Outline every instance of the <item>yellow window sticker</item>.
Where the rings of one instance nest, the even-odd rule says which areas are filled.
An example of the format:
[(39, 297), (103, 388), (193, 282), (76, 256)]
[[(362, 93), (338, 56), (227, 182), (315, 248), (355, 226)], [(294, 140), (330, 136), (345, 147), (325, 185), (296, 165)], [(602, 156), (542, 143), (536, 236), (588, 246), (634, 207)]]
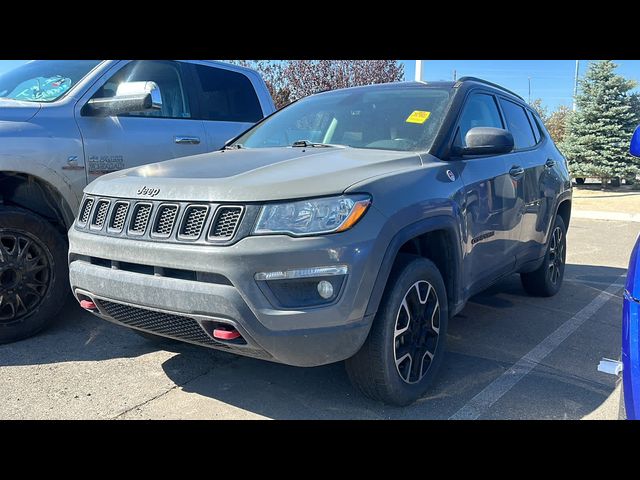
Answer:
[(406, 120), (407, 123), (411, 123), (422, 124), (428, 119), (431, 113), (432, 112), (426, 111), (421, 111), (417, 110), (412, 112)]

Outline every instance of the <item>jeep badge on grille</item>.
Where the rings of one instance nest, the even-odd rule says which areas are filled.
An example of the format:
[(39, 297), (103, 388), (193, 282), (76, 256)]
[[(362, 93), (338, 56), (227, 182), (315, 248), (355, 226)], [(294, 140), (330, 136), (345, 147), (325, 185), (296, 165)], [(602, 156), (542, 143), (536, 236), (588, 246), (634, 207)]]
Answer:
[(161, 189), (155, 188), (149, 188), (145, 186), (144, 186), (137, 190), (137, 194), (140, 195), (145, 196), (154, 197), (159, 194), (160, 190)]

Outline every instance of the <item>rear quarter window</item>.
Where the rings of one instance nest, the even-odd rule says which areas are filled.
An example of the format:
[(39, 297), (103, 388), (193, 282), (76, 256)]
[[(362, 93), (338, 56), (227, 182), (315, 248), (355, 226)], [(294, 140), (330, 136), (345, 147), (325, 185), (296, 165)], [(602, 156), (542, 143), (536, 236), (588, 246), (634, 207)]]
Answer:
[(244, 74), (237, 72), (216, 67), (194, 64), (198, 95), (198, 101), (200, 109), (200, 119), (214, 121), (247, 122), (255, 123), (263, 117), (262, 110), (252, 83)]

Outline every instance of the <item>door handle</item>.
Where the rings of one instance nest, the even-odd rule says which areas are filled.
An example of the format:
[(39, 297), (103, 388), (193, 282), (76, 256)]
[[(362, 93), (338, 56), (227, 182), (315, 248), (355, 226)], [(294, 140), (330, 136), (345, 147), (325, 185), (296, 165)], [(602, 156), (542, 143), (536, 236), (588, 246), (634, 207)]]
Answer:
[(519, 166), (514, 166), (510, 169), (509, 174), (513, 177), (517, 177), (525, 173), (525, 169), (523, 167)]
[(200, 139), (199, 137), (189, 136), (176, 136), (175, 135), (174, 140), (176, 144), (184, 144), (195, 145), (200, 144)]
[(550, 168), (551, 168), (556, 165), (556, 161), (550, 158), (546, 160), (545, 167)]

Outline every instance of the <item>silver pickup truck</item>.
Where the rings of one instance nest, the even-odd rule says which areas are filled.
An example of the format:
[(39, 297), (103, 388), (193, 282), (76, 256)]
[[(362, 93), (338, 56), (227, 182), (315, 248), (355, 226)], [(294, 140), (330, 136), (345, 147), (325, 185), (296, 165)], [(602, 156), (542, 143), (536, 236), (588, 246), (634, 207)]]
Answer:
[(66, 298), (68, 283), (66, 233), (73, 222), (85, 186), (100, 175), (129, 167), (217, 150), (275, 109), (265, 83), (256, 71), (226, 63), (207, 61), (46, 60), (29, 62), (0, 76), (0, 344), (34, 335), (55, 317)]

